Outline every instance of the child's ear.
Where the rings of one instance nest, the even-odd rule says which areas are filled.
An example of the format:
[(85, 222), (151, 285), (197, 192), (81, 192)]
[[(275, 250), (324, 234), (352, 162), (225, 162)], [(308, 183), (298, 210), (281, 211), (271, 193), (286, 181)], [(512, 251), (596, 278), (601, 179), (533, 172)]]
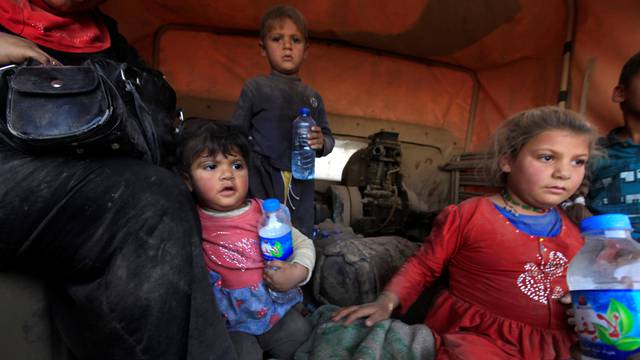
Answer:
[(504, 156), (501, 156), (498, 163), (501, 170), (505, 173), (510, 173), (511, 171), (511, 156), (507, 155), (502, 155)]
[(263, 40), (260, 40), (258, 44), (260, 49), (261, 55), (263, 56), (267, 56), (267, 55), (265, 47)]
[(612, 95), (612, 101), (616, 103), (622, 103), (625, 99), (625, 91), (624, 86), (619, 84), (615, 87), (614, 87)]
[(189, 174), (183, 173), (182, 172), (181, 177), (188, 188), (190, 192), (193, 192), (193, 185)]

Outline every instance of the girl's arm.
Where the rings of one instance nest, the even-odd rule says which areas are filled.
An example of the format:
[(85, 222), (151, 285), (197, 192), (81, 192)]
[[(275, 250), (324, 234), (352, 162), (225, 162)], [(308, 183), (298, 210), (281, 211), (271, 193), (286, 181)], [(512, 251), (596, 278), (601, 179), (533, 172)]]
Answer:
[(266, 284), (271, 288), (281, 291), (287, 291), (294, 287), (306, 284), (310, 279), (315, 263), (315, 248), (312, 241), (298, 230), (295, 228), (292, 229), (293, 247), (293, 254), (289, 261), (285, 262), (276, 260), (271, 261), (266, 264), (263, 278)]
[(420, 248), (398, 271), (383, 290), (395, 294), (399, 300), (399, 312), (404, 312), (413, 304), (420, 294), (440, 276), (451, 258), (457, 253), (463, 242), (463, 228), (459, 207), (453, 204), (444, 209), (435, 220), (430, 234), (425, 240)]
[(293, 255), (289, 262), (299, 264), (305, 267), (308, 271), (304, 280), (298, 284), (300, 286), (306, 284), (310, 279), (315, 265), (316, 257), (315, 247), (312, 240), (310, 239), (294, 227), (292, 228), (293, 246)]
[(344, 319), (345, 326), (359, 318), (366, 317), (365, 325), (370, 326), (379, 321), (389, 318), (394, 309), (399, 307), (401, 311), (406, 311), (427, 286), (431, 284), (442, 272), (448, 261), (458, 250), (462, 244), (462, 235), (463, 231), (458, 207), (453, 205), (444, 209), (435, 220), (431, 233), (425, 240), (421, 247), (401, 268), (394, 276), (390, 282), (374, 302), (362, 305), (344, 308), (333, 314), (332, 321), (338, 321)]

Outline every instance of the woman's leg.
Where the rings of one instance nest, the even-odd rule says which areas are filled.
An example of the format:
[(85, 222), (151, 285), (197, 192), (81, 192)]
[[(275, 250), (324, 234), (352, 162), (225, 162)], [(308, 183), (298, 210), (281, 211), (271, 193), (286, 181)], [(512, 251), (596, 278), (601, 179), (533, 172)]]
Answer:
[(0, 241), (0, 267), (11, 267), (34, 273), (43, 277), (54, 292), (53, 313), (65, 341), (78, 358), (107, 359), (213, 359), (233, 357), (233, 349), (220, 314), (215, 305), (200, 251), (200, 228), (190, 195), (179, 179), (164, 169), (131, 159), (76, 160), (57, 157), (29, 157), (2, 147), (0, 155), (0, 229), (4, 237)]

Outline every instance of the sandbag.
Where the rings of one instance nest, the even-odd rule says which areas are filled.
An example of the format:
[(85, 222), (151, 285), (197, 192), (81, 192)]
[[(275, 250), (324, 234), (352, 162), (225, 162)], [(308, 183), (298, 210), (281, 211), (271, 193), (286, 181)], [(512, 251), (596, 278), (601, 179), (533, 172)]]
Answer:
[(351, 227), (341, 223), (335, 223), (327, 218), (326, 220), (317, 225), (317, 236), (314, 237), (314, 244), (319, 252), (327, 246), (341, 240), (356, 238), (361, 238), (364, 236), (355, 233)]
[(401, 265), (418, 249), (420, 245), (398, 236), (384, 236), (379, 237), (342, 239), (317, 249), (317, 261), (314, 273), (314, 296), (319, 302), (341, 306), (347, 306), (374, 301), (386, 284)]

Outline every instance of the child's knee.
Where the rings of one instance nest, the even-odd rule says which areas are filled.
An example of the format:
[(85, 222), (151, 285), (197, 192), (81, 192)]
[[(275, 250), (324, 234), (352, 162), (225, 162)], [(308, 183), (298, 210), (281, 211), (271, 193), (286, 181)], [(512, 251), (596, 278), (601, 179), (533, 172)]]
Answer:
[(291, 359), (297, 349), (311, 336), (312, 327), (309, 319), (302, 316), (297, 310), (291, 309), (269, 332), (259, 337), (262, 346), (270, 355), (279, 359)]
[(236, 352), (237, 358), (240, 360), (263, 360), (263, 353), (262, 349), (257, 340), (255, 336), (246, 333), (240, 332), (230, 332), (229, 335), (232, 343)]
[(286, 330), (288, 336), (286, 337), (300, 344), (307, 340), (310, 335), (312, 330), (312, 326), (310, 320), (302, 315), (300, 312), (292, 308), (283, 319), (287, 321)]

